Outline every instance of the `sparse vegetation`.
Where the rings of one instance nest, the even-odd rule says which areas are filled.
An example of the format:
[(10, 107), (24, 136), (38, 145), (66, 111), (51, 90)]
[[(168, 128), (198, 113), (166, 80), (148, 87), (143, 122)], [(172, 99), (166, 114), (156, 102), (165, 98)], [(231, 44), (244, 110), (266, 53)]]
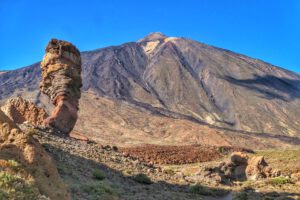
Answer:
[(123, 174), (126, 175), (131, 175), (133, 172), (133, 170), (129, 169), (127, 169), (123, 171)]
[(276, 177), (268, 181), (268, 183), (272, 185), (279, 186), (286, 184), (291, 183), (291, 182), (290, 178), (285, 178), (287, 177), (279, 176), (281, 177)]
[(39, 194), (37, 188), (36, 188), (32, 185), (24, 180), (24, 179), (17, 175), (11, 174), (7, 172), (0, 172), (0, 199), (15, 199), (22, 200), (33, 199), (37, 199), (37, 198)]
[(300, 171), (300, 149), (291, 149), (289, 150), (272, 150), (258, 151), (257, 150), (256, 155), (260, 156), (264, 156), (270, 166), (275, 169), (280, 169), (280, 171), (284, 174), (289, 174), (294, 173)]
[(93, 174), (94, 177), (99, 180), (102, 180), (106, 178), (106, 176), (104, 172), (98, 169), (94, 171)]
[(196, 185), (191, 185), (190, 188), (190, 192), (195, 194), (208, 195), (209, 195), (213, 192), (207, 187), (203, 186), (199, 184), (194, 184)]
[(223, 147), (219, 147), (218, 150), (220, 153), (224, 153), (225, 152), (225, 148)]
[(36, 133), (38, 133), (36, 129), (32, 128), (26, 133), (31, 136), (38, 134)]
[(107, 199), (112, 199), (112, 197), (117, 196), (118, 196), (118, 193), (110, 186), (106, 183), (104, 182), (100, 182), (94, 185), (84, 186), (82, 190), (88, 194), (88, 199), (90, 200)]
[(133, 178), (136, 182), (144, 184), (151, 184), (152, 182), (150, 178), (146, 175), (141, 173), (138, 174), (133, 177)]
[(166, 168), (165, 170), (164, 168), (164, 173), (171, 175), (175, 175), (175, 171), (174, 170), (170, 168)]
[(72, 169), (67, 165), (60, 163), (57, 165), (57, 168), (60, 174), (72, 175), (73, 173)]
[(16, 171), (20, 170), (21, 165), (16, 161), (14, 160), (8, 160), (8, 164), (12, 169)]
[(220, 188), (213, 188), (206, 186), (200, 185), (202, 184), (196, 183), (198, 184), (191, 185), (190, 188), (189, 187), (191, 193), (196, 194), (204, 195), (219, 196), (223, 196), (227, 194), (228, 192), (227, 190)]

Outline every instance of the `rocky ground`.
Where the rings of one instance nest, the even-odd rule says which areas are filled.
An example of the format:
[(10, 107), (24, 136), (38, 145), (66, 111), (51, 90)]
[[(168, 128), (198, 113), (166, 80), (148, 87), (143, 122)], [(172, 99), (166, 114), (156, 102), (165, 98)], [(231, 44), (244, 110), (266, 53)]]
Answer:
[(235, 148), (227, 146), (218, 146), (220, 147), (205, 145), (186, 145), (182, 146), (150, 145), (143, 145), (143, 146), (119, 148), (119, 151), (123, 152), (124, 155), (128, 155), (139, 158), (141, 160), (148, 163), (163, 164), (183, 164), (204, 162), (213, 161), (221, 158), (231, 152), (237, 151), (254, 152), (251, 150), (237, 147)]
[[(220, 200), (235, 199), (300, 199), (300, 178), (297, 174), (298, 167), (291, 171), (283, 170), (283, 176), (255, 181), (232, 181), (228, 184), (224, 184), (214, 177), (208, 177), (201, 173), (210, 168), (217, 166), (223, 161), (228, 159), (228, 154), (225, 153), (211, 161), (189, 164), (177, 165), (156, 164), (144, 162), (143, 160), (125, 153), (116, 147), (101, 145), (91, 142), (85, 142), (66, 137), (57, 136), (55, 134), (23, 126), (22, 128), (32, 132), (34, 136), (45, 148), (54, 159), (61, 177), (69, 186), (71, 195), (73, 199), (126, 199), (130, 200), (145, 199), (176, 199), (180, 200), (191, 199), (216, 199)], [(295, 157), (289, 157), (289, 160), (281, 160), (281, 162), (285, 162), (290, 165), (296, 165), (300, 163)], [(267, 160), (271, 159), (273, 164), (280, 162), (272, 159), (272, 153), (268, 153)], [(300, 150), (293, 150), (294, 154), (300, 153)], [(264, 154), (266, 152), (258, 152), (258, 155)]]

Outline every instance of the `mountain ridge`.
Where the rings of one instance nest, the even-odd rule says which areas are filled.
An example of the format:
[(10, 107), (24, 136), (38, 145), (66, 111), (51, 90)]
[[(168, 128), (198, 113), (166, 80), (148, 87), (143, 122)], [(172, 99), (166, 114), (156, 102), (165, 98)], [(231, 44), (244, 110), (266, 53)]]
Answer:
[[(129, 103), (137, 109), (149, 112), (155, 115), (159, 115), (176, 119), (188, 120), (200, 124), (206, 124), (234, 131), (243, 131), (257, 133), (270, 133), (277, 135), (299, 137), (299, 117), (300, 75), (256, 59), (224, 49), (218, 48), (188, 39), (177, 37), (169, 37), (155, 33), (135, 42), (125, 43), (119, 46), (113, 46), (82, 52), (83, 78), (84, 82), (82, 90), (88, 98), (93, 98), (90, 92), (104, 99), (109, 99), (117, 104)], [(9, 96), (27, 95), (31, 101), (45, 106), (47, 99), (37, 92), (39, 72), (39, 62), (32, 65), (0, 75), (0, 80), (4, 83), (0, 89), (0, 102), (4, 102)], [(84, 122), (79, 118), (78, 128), (82, 131), (80, 127)], [(102, 123), (104, 119), (99, 119), (93, 123)], [(116, 112), (109, 117), (121, 116)], [(116, 131), (123, 128), (116, 126)], [(101, 130), (98, 126), (97, 132)], [(141, 126), (140, 131), (144, 133)]]

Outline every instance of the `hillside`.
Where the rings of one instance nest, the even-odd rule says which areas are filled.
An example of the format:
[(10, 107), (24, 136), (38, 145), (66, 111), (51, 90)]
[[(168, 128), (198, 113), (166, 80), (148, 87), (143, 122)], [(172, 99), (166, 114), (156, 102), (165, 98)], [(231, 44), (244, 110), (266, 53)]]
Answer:
[[(171, 144), (175, 142), (183, 144), (200, 143), (216, 145), (236, 145), (260, 148), (284, 146), (299, 144), (300, 130), (300, 75), (277, 67), (259, 60), (184, 38), (168, 37), (160, 33), (153, 33), (138, 41), (91, 51), (82, 52), (83, 71), (82, 76), (83, 80), (82, 97), (80, 101), (79, 119), (75, 130), (87, 135), (94, 140), (104, 143), (117, 144), (122, 144), (127, 146), (145, 143), (160, 144)], [(46, 97), (40, 94), (38, 88), (40, 73), (39, 62), (30, 66), (0, 74), (0, 102), (4, 103), (11, 96), (21, 96), (41, 105), (49, 105)]]

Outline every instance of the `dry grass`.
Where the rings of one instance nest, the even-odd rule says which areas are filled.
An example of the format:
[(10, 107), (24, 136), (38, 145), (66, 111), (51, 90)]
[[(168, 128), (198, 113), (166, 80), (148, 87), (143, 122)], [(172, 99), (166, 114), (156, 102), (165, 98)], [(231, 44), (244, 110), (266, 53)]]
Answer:
[(257, 150), (256, 155), (260, 156), (264, 156), (267, 162), (272, 168), (281, 170), (283, 174), (284, 174), (288, 175), (293, 173), (300, 172), (300, 149), (293, 149), (289, 150), (274, 150), (258, 151)]

